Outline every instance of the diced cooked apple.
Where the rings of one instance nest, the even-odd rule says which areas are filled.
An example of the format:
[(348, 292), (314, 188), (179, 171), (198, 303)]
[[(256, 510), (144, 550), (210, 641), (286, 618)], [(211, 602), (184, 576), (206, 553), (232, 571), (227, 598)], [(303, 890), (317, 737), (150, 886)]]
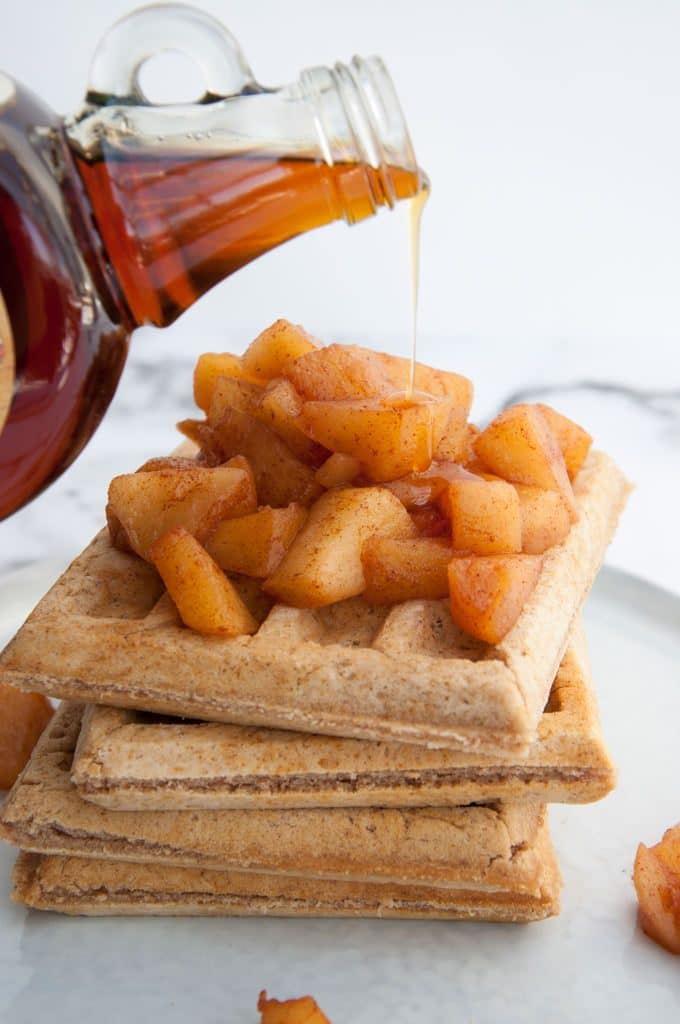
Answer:
[(446, 426), (450, 407), (450, 398), (437, 398), (429, 401), (395, 406), (376, 401), (309, 401), (304, 404), (300, 419), (308, 435), (330, 450), (349, 455), (357, 459), (368, 477), (377, 482), (394, 480), (416, 470), (424, 470), (430, 465), (434, 452)]
[(636, 854), (633, 877), (639, 904), (639, 918), (642, 929), (654, 940), (671, 953), (680, 954), (680, 828), (668, 831), (661, 842), (650, 848), (640, 844)]
[(333, 344), (308, 353), (288, 364), (284, 372), (303, 399), (321, 401), (354, 401), (388, 395), (395, 389), (378, 353), (356, 346)]
[(342, 453), (332, 453), (316, 472), (315, 477), (318, 483), (326, 489), (348, 485), (359, 476), (362, 468), (360, 462), (353, 457)]
[(111, 514), (118, 520), (133, 551), (144, 558), (148, 558), (148, 550), (156, 539), (172, 527), (180, 526), (201, 539), (208, 537), (217, 524), (235, 511), (240, 514), (245, 505), (253, 500), (251, 479), (245, 470), (232, 467), (196, 467), (183, 470), (161, 470), (154, 472), (142, 472), (114, 477), (109, 488), (109, 505)]
[(199, 449), (195, 464), (202, 465), (215, 466), (220, 464), (225, 458), (216, 440), (213, 428), (204, 420), (199, 420), (191, 418), (187, 418), (176, 424), (178, 430)]
[(262, 383), (256, 376), (246, 371), (239, 357), (228, 353), (205, 353), (198, 358), (194, 372), (193, 388), (195, 401), (198, 407), (207, 412), (216, 380), (222, 376), (226, 376), (238, 379), (249, 380), (254, 383)]
[(284, 319), (279, 319), (260, 333), (248, 347), (242, 357), (242, 364), (245, 371), (258, 378), (270, 379), (281, 376), (290, 362), (319, 347), (317, 341), (300, 326), (295, 325)]
[(583, 428), (567, 417), (548, 406), (538, 402), (537, 407), (543, 414), (554, 433), (562, 451), (570, 480), (576, 477), (588, 454), (592, 444), (592, 437)]
[(260, 1024), (331, 1024), (328, 1019), (319, 1008), (315, 1000), (310, 996), (303, 997), (281, 1001), (274, 999), (268, 999), (266, 991), (262, 991), (259, 996), (257, 1007), (262, 1016)]
[(425, 537), (445, 537), (450, 540), (450, 521), (439, 508), (429, 505), (412, 509), (409, 514), (420, 536)]
[(310, 504), (322, 490), (314, 478), (314, 470), (294, 456), (286, 444), (264, 424), (249, 415), (232, 409), (226, 412), (220, 422), (214, 426), (214, 441), (224, 457), (242, 454), (249, 460), (255, 478), (259, 503), (282, 508), (294, 502)]
[(520, 554), (516, 555), (461, 556), (453, 558), (449, 564), (449, 588), (452, 620), (471, 636), (490, 644), (498, 644), (517, 621), (527, 600), (537, 584), (543, 560), (540, 556)]
[(36, 743), (53, 713), (53, 709), (47, 698), (38, 694), (22, 692), (6, 684), (0, 684), (0, 790), (10, 789), (27, 762)]
[(362, 549), (362, 562), (366, 584), (363, 597), (371, 605), (393, 604), (415, 599), (440, 599), (448, 596), (448, 565), (454, 555), (449, 540), (421, 537), (414, 539), (398, 539), (374, 535), (365, 542)]
[(233, 409), (253, 415), (257, 409), (264, 392), (264, 388), (249, 381), (225, 376), (215, 379), (207, 414), (207, 420), (210, 425), (218, 424), (226, 411)]
[(264, 590), (285, 603), (298, 607), (319, 607), (360, 594), (365, 586), (361, 555), (363, 543), (372, 535), (413, 537), (416, 531), (404, 507), (387, 489), (379, 487), (333, 489), (323, 494), (312, 507), (306, 524), (298, 535), (278, 568), (264, 584)]
[(173, 455), (167, 456), (153, 457), (145, 461), (135, 472), (154, 472), (167, 469), (174, 470), (182, 470), (195, 468), (197, 464), (194, 457), (180, 456)]
[(435, 451), (435, 460), (440, 461), (453, 461), (459, 463), (464, 463), (468, 450), (468, 431), (467, 414), (466, 407), (454, 406), (450, 413), (445, 431)]
[[(414, 381), (415, 392), (437, 397), (450, 397), (453, 401), (453, 406), (464, 412), (466, 419), (469, 412), (473, 397), (473, 384), (468, 378), (451, 371), (438, 370), (421, 363), (416, 363)], [(379, 366), (392, 391), (399, 393), (407, 392), (410, 383), (411, 363), (410, 359), (385, 353), (375, 353), (370, 350), (356, 349), (360, 353), (369, 352), (374, 366)]]
[(562, 542), (570, 531), (571, 521), (568, 507), (562, 495), (557, 492), (522, 484), (514, 484), (519, 497), (522, 527), (522, 551), (529, 554), (542, 554), (551, 547)]
[(491, 481), (476, 479), (453, 480), (448, 487), (447, 509), (451, 523), (452, 546), (458, 550), (466, 550), (479, 555), (506, 554), (520, 553), (522, 549), (522, 525), (519, 496), (511, 484), (501, 480)]
[(328, 456), (327, 450), (306, 435), (300, 424), (299, 419), (303, 403), (290, 381), (285, 378), (272, 380), (253, 414), (282, 439), (296, 456), (308, 465), (319, 466)]
[(521, 483), (556, 491), (564, 496), (573, 520), (577, 519), (577, 509), (563, 454), (554, 433), (543, 414), (535, 405), (518, 404), (502, 412), (474, 441), (474, 449), (486, 468), (513, 483)]
[(195, 631), (205, 635), (231, 637), (256, 632), (259, 624), (249, 611), (233, 585), (199, 542), (182, 527), (174, 527), (157, 538), (149, 549), (149, 556), (160, 575), (184, 624)]
[(209, 553), (223, 570), (261, 578), (271, 575), (280, 563), (307, 518), (307, 508), (298, 504), (292, 504), (285, 508), (264, 507), (249, 515), (222, 521), (205, 546)]
[(408, 509), (418, 508), (435, 502), (448, 488), (449, 483), (456, 480), (477, 480), (477, 477), (456, 462), (436, 460), (432, 462), (428, 468), (422, 472), (412, 473), (400, 478), (387, 482), (386, 486), (397, 496)]

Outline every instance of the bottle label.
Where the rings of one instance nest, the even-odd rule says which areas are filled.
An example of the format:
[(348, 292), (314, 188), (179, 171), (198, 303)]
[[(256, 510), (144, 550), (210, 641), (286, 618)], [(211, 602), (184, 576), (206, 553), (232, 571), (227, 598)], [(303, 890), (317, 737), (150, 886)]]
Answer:
[(3, 299), (0, 292), (0, 433), (3, 428), (9, 413), (13, 393), (15, 374), (15, 353), (11, 326)]

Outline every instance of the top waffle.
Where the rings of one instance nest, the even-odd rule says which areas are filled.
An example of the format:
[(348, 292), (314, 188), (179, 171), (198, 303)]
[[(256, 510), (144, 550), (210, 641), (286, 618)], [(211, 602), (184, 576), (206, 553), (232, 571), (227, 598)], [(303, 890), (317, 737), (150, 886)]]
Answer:
[(495, 647), (470, 638), (453, 624), (445, 601), (409, 601), (390, 607), (372, 607), (358, 597), (320, 609), (297, 609), (277, 603), (265, 616), (254, 635), (228, 639), (203, 637), (183, 627), (163, 597), (161, 582), (152, 566), (112, 547), (107, 536), (101, 534), (72, 565), (39, 604), (0, 659), (3, 680), (57, 697), (220, 721), (484, 752), (522, 753), (532, 741), (571, 628), (596, 575), (629, 489), (624, 477), (607, 455), (591, 453), (573, 484), (579, 516), (564, 542), (546, 552), (540, 577), (517, 622)]

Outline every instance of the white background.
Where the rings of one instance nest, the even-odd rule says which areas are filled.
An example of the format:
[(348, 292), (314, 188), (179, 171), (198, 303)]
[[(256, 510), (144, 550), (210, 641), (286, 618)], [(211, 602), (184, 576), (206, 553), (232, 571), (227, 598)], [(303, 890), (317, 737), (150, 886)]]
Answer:
[[(680, 3), (673, 0), (454, 0), (450, 2), (275, 0), (204, 1), (203, 6), (223, 20), (238, 38), (257, 76), (267, 85), (290, 82), (307, 66), (374, 53), (383, 56), (395, 79), (419, 159), (434, 183), (423, 226), (420, 357), (468, 373), (477, 383), (476, 419), (484, 419), (506, 395), (525, 385), (566, 384), (586, 378), (654, 390), (680, 387)], [(405, 208), (350, 229), (340, 223), (296, 239), (224, 281), (166, 332), (144, 331), (133, 343), (132, 364), (110, 417), (70, 474), (9, 525), (0, 524), (0, 569), (45, 555), (36, 537), (54, 517), (54, 500), (63, 497), (63, 533), (50, 539), (50, 551), (70, 556), (85, 539), (71, 497), (86, 492), (101, 510), (105, 479), (173, 441), (133, 422), (146, 398), (130, 384), (136, 362), (156, 365), (214, 347), (242, 348), (266, 323), (283, 314), (325, 339), (354, 340), (406, 352), (409, 343)], [(610, 555), (616, 563), (680, 590), (680, 548), (675, 537), (680, 505), (680, 400), (668, 401), (664, 418), (624, 398), (565, 393), (549, 400), (582, 420), (623, 465), (639, 487)], [(75, 111), (84, 96), (90, 60), (100, 34), (132, 5), (125, 0), (0, 1), (0, 65), (62, 111)], [(168, 428), (181, 409), (162, 410)], [(189, 369), (182, 366), (183, 393), (189, 391)], [(115, 410), (124, 410), (125, 436)]]

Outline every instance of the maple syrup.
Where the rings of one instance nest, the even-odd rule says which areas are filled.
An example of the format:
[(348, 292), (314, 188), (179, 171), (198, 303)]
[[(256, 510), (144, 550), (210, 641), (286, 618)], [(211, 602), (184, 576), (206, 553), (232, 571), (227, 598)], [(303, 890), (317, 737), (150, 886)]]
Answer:
[(76, 163), (91, 204), (93, 219), (112, 264), (117, 268), (120, 287), (134, 323), (167, 326), (215, 284), (265, 252), (302, 233), (342, 218), (354, 224), (396, 199), (405, 199), (418, 195), (423, 175), (398, 168), (387, 168), (394, 196), (387, 195), (384, 176), (370, 166), (348, 162), (329, 166), (323, 160), (282, 158), (274, 156), (208, 156), (152, 152), (133, 154), (105, 147), (95, 161), (76, 154)]

